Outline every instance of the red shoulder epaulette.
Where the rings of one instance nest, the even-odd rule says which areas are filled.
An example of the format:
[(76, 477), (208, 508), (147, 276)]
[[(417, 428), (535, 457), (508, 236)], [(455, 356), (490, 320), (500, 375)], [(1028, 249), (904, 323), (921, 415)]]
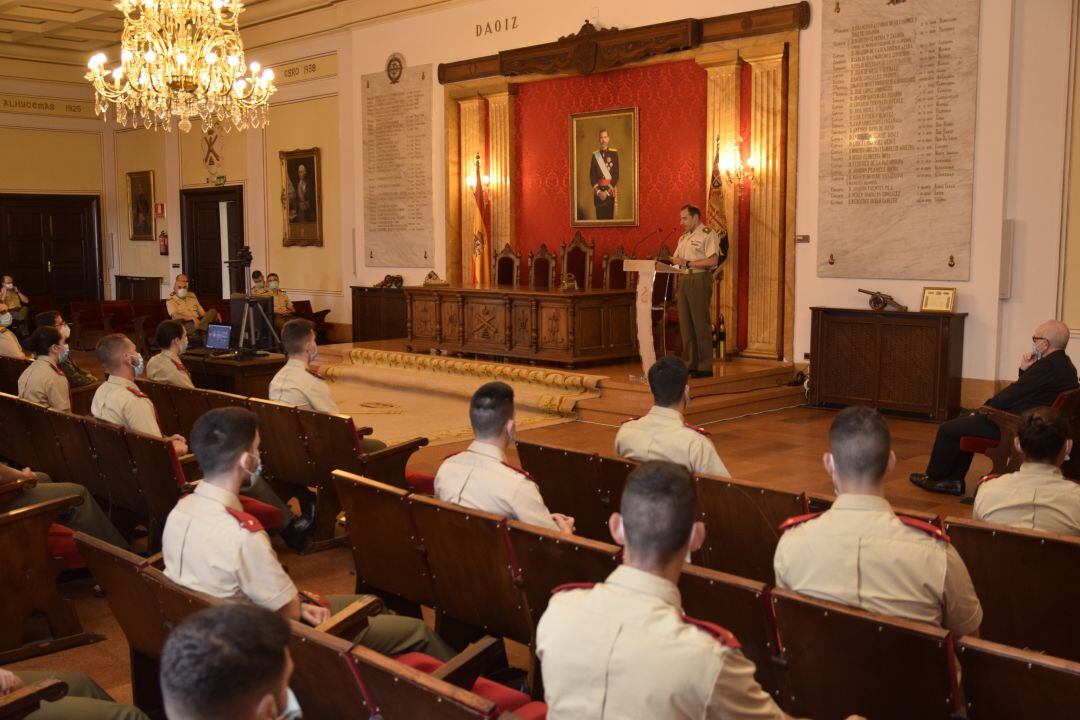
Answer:
[(177, 369), (185, 374), (190, 375), (190, 374), (186, 367), (179, 361), (173, 360), (173, 363)]
[(54, 366), (51, 362), (47, 364), (49, 364), (53, 371), (62, 377), (66, 377), (62, 369), (55, 365)]
[(569, 583), (558, 586), (551, 590), (552, 595), (565, 591), (583, 589), (592, 589), (597, 583), (581, 582), (578, 583)]
[(686, 615), (682, 616), (683, 621), (704, 631), (726, 646), (735, 649), (741, 649), (742, 646), (735, 636), (728, 630), (714, 623), (696, 619)]
[(149, 399), (149, 397), (138, 389), (138, 388), (130, 386), (126, 386), (129, 391), (138, 397), (146, 399)]
[(309, 368), (305, 368), (306, 372), (316, 377), (316, 378), (323, 379), (319, 372), (313, 369)]
[(695, 431), (704, 436), (710, 437), (709, 431), (702, 427), (696, 426), (689, 423), (684, 422), (684, 426)]
[(813, 519), (821, 515), (821, 512), (816, 512), (792, 517), (782, 522), (779, 528), (782, 532), (786, 530)]
[(509, 468), (531, 480), (532, 480), (531, 475), (526, 471), (522, 468), (516, 467), (504, 461), (500, 463)]
[(924, 521), (909, 517), (900, 515), (898, 517), (902, 523), (908, 526), (922, 531), (934, 537), (947, 543), (951, 542), (949, 536), (939, 528), (931, 524)]
[(243, 511), (226, 508), (227, 512), (237, 520), (244, 529), (253, 533), (263, 531), (264, 528), (258, 519), (253, 515)]
[(976, 487), (981, 487), (984, 483), (988, 482), (993, 479), (1001, 477), (1001, 474), (987, 474), (979, 479)]

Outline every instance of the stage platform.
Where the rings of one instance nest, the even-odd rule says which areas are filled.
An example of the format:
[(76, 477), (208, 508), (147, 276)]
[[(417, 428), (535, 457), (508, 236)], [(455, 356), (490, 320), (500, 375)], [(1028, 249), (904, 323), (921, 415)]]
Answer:
[[(690, 379), (691, 403), (686, 414), (686, 421), (696, 425), (705, 425), (747, 415), (805, 404), (805, 391), (801, 384), (791, 385), (798, 369), (790, 363), (745, 359), (735, 359), (714, 364), (714, 378)], [(653, 403), (647, 383), (641, 379), (642, 369), (638, 362), (599, 363), (574, 369), (490, 358), (479, 358), (479, 363), (494, 363), (526, 371), (541, 370), (577, 383), (576, 377), (595, 388), (593, 393), (584, 393), (568, 407), (559, 408), (570, 419), (615, 426), (646, 413)], [(349, 362), (350, 353), (356, 349), (406, 354), (407, 339), (366, 342), (323, 345), (319, 347), (318, 366), (325, 367)], [(427, 354), (412, 354), (423, 358)]]

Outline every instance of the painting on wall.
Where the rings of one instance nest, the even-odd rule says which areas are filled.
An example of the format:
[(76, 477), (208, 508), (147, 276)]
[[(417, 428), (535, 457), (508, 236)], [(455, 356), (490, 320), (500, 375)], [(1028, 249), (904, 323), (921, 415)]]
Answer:
[(570, 115), (570, 196), (572, 226), (638, 226), (638, 108), (623, 108)]
[(283, 236), (283, 246), (323, 246), (322, 228), (321, 173), (320, 149), (316, 148), (279, 152), (282, 180)]
[(127, 172), (127, 182), (130, 236), (131, 241), (154, 241), (156, 238), (154, 230), (154, 180), (152, 171)]

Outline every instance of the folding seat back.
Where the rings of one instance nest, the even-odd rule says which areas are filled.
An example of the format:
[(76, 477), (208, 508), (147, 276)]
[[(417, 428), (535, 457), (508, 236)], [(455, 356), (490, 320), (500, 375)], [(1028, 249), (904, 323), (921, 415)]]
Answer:
[(137, 477), (149, 514), (150, 524), (151, 546), (157, 549), (166, 518), (178, 501), (186, 478), (172, 443), (162, 438), (128, 430), (124, 434), (129, 452), (138, 471)]
[(247, 398), (241, 395), (216, 390), (202, 389), (210, 409), (214, 409), (235, 407), (243, 409), (250, 409)]
[(310, 454), (313, 464), (313, 482), (326, 482), (333, 470), (339, 470), (362, 475), (364, 470), (360, 442), (361, 433), (357, 429), (351, 416), (298, 409), (296, 413), (304, 435), (307, 439)]
[(123, 508), (143, 517), (148, 517), (149, 511), (135, 464), (125, 437), (125, 430), (117, 425), (88, 417), (85, 422), (87, 433), (94, 450), (98, 473), (101, 477), (107, 491), (106, 499), (110, 504)]
[(312, 484), (313, 468), (309, 461), (306, 440), (298, 418), (296, 408), (288, 404), (255, 398), (249, 398), (248, 407), (259, 417), (260, 448), (262, 456), (264, 476), (272, 482), (305, 486)]
[(130, 335), (135, 334), (134, 313), (134, 308), (131, 300), (114, 300), (100, 302), (101, 319), (107, 333), (122, 333)]
[(1042, 720), (1072, 720), (1080, 707), (1080, 663), (1069, 661), (976, 638), (964, 637), (958, 642), (958, 659), (962, 669), (962, 681), (966, 703), (968, 720), (1011, 720), (1015, 718), (1038, 718)]
[(180, 421), (173, 401), (172, 386), (165, 383), (138, 378), (136, 382), (140, 390), (150, 398), (155, 408), (162, 434), (168, 436), (175, 434), (182, 434)]
[(65, 476), (67, 480), (84, 486), (93, 494), (101, 498), (108, 498), (108, 491), (103, 479), (98, 472), (93, 448), (85, 427), (87, 420), (84, 416), (53, 410), (49, 410), (47, 415), (52, 433), (57, 439), (67, 471)]
[(534, 630), (547, 607), (553, 589), (568, 583), (601, 582), (620, 564), (621, 550), (618, 546), (581, 537), (577, 537), (511, 520), (506, 523), (512, 549), (519, 564), (520, 580), (523, 585)]
[[(900, 516), (913, 518), (933, 525), (940, 528), (944, 526), (939, 515), (932, 513), (913, 509), (905, 507), (893, 506), (893, 511)], [(835, 501), (835, 496), (819, 493), (807, 492), (806, 496), (808, 513), (820, 513), (829, 510)]]
[(3, 435), (3, 457), (22, 467), (36, 468), (41, 466), (36, 447), (30, 428), (29, 411), (31, 405), (14, 394), (0, 394), (0, 412)]
[(755, 677), (765, 690), (776, 697), (779, 683), (773, 659), (777, 651), (775, 630), (769, 605), (769, 588), (763, 583), (688, 564), (684, 565), (679, 585), (684, 611), (688, 616), (720, 625), (734, 634), (741, 644), (743, 653), (757, 666)]
[(580, 535), (601, 541), (610, 539), (607, 522), (611, 512), (610, 501), (601, 484), (598, 472), (598, 455), (564, 448), (535, 444), (519, 440), (517, 444), (518, 454), (524, 469), (537, 484), (547, 507), (553, 511), (575, 517), (575, 531)]
[(427, 720), (475, 720), (495, 718), (499, 715), (495, 702), (484, 698), (360, 646), (351, 649), (348, 656), (357, 670), (367, 700), (368, 710), (373, 716), (388, 720), (411, 720), (418, 717)]
[(946, 532), (965, 563), (984, 611), (980, 634), (983, 638), (1015, 647), (1038, 650), (1060, 658), (1080, 661), (1080, 615), (1076, 610), (1080, 603), (1080, 579), (1075, 570), (1080, 564), (1080, 538), (1013, 528), (971, 520), (949, 517), (945, 523)]
[(773, 558), (780, 535), (780, 524), (787, 518), (806, 513), (805, 498), (802, 493), (775, 490), (728, 479), (708, 476), (695, 476), (694, 483), (706, 530), (706, 539), (696, 562), (709, 568), (770, 584), (774, 583)]
[(171, 397), (177, 418), (177, 432), (186, 438), (190, 438), (191, 431), (197, 419), (210, 410), (205, 392), (199, 389), (191, 389), (175, 386), (166, 386)]
[(956, 672), (951, 635), (940, 627), (908, 620), (878, 615), (838, 604), (814, 599), (785, 590), (773, 589), (771, 599), (786, 669), (784, 680), (790, 702), (785, 709), (797, 717), (840, 718), (855, 714), (878, 720), (949, 720), (954, 708)]
[[(618, 511), (624, 486), (629, 473), (638, 466), (638, 463), (624, 459), (599, 455), (597, 459), (597, 468), (601, 489), (601, 502), (605, 511), (609, 513)], [(610, 534), (605, 523), (605, 532), (609, 533), (603, 539), (608, 539)]]
[(367, 705), (357, 671), (349, 654), (352, 643), (294, 621), (290, 623), (291, 627), (290, 654), (294, 664), (294, 672), (289, 684), (307, 717), (328, 718), (369, 717), (375, 714)]
[(200, 592), (193, 591), (180, 586), (167, 578), (162, 570), (151, 565), (147, 565), (141, 568), (142, 578), (149, 588), (166, 620), (166, 624), (170, 630), (178, 625), (189, 616), (207, 607), (224, 604), (225, 601)]
[(423, 447), (428, 445), (428, 439), (424, 437), (417, 437), (362, 455), (363, 475), (392, 486), (404, 488), (409, 486), (406, 480), (406, 470), (407, 464), (413, 453)]
[(0, 391), (11, 395), (18, 396), (18, 379), (21, 375), (33, 362), (29, 359), (0, 356)]
[(349, 473), (337, 471), (333, 475), (337, 493), (348, 520), (349, 539), (355, 562), (358, 592), (375, 591), (389, 602), (389, 595), (417, 605), (436, 606), (430, 574), (406, 500), (407, 491)]
[(467, 509), (424, 496), (410, 495), (406, 500), (420, 537), (430, 570), (440, 613), (469, 626), (482, 629), (485, 634), (507, 637), (526, 644), (532, 643), (532, 626), (524, 596), (519, 587), (517, 576), (518, 565), (505, 535), (504, 520), (496, 515), (478, 510)]
[(47, 407), (27, 401), (21, 401), (22, 413), (23, 418), (37, 457), (37, 464), (30, 467), (34, 470), (46, 473), (54, 482), (69, 482), (67, 467), (56, 435), (53, 433)]

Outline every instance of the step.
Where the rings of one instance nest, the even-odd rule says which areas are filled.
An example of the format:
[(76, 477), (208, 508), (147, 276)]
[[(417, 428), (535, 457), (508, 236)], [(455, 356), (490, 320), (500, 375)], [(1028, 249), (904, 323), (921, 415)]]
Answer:
[[(686, 412), (686, 421), (698, 426), (755, 413), (801, 405), (806, 402), (803, 387), (785, 385), (701, 398), (693, 401)], [(616, 426), (647, 413), (651, 405), (651, 396), (646, 396), (633, 403), (616, 403), (605, 402), (605, 398), (583, 400), (575, 406), (578, 420)]]

